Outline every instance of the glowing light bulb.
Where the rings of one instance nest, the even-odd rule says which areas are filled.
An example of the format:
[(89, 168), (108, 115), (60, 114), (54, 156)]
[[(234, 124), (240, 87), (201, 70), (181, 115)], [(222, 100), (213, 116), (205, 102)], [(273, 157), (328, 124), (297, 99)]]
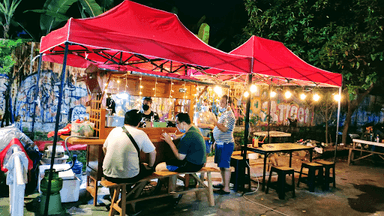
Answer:
[(248, 91), (244, 92), (244, 97), (248, 97), (249, 95)]
[(120, 79), (119, 80), (118, 78), (117, 83), (120, 83)]
[(214, 92), (219, 95), (223, 94), (222, 93), (222, 88), (218, 86), (215, 86), (214, 88)]
[(155, 90), (155, 88), (152, 89)]
[(142, 95), (142, 92), (141, 92), (138, 94)]
[(271, 90), (270, 97), (272, 97), (272, 98), (276, 96), (276, 92), (272, 91)]
[(320, 98), (320, 97), (317, 93), (313, 95), (313, 99), (314, 101), (318, 101)]
[(250, 88), (251, 93), (255, 93), (257, 90), (257, 86), (253, 84), (252, 84)]
[(140, 88), (143, 88), (142, 84), (141, 86), (140, 84)]
[(290, 91), (286, 91), (285, 93), (285, 97), (288, 98), (289, 98), (293, 95), (292, 94)]
[(139, 79), (140, 80), (142, 80), (141, 76)]
[(338, 102), (339, 101), (341, 100), (341, 95), (337, 94), (335, 95), (334, 96), (334, 100)]
[(306, 96), (303, 92), (300, 96), (301, 101), (302, 100), (305, 100), (306, 98)]

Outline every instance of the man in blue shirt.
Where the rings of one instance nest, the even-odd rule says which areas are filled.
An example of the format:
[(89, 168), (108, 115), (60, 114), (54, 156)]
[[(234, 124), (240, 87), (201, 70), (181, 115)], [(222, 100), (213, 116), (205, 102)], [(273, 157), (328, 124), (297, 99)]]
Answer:
[(220, 190), (214, 192), (221, 194), (230, 194), (229, 186), (231, 173), (229, 167), (230, 169), (230, 164), (231, 156), (233, 152), (234, 148), (234, 140), (233, 133), (235, 125), (235, 117), (233, 112), (230, 106), (232, 102), (231, 98), (224, 94), (220, 101), (219, 107), (219, 111), (221, 115), (218, 120), (214, 122), (215, 126), (213, 130), (213, 135), (216, 143), (215, 148), (215, 163), (217, 163), (221, 171), (223, 183), (219, 185), (214, 185), (215, 188), (220, 188)]

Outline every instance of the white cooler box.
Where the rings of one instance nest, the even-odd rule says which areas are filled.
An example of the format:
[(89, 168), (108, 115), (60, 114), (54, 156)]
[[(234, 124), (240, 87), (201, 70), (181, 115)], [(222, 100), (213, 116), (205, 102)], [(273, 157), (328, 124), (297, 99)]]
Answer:
[[(72, 202), (77, 202), (79, 199), (80, 179), (78, 179), (75, 175), (72, 170), (69, 170), (65, 172), (59, 172), (59, 177), (63, 179), (63, 187), (60, 191), (61, 202), (63, 203)], [(45, 170), (50, 168), (50, 165), (40, 165), (39, 168), (39, 174), (38, 185), (39, 191), (41, 194), (40, 185), (41, 179), (43, 179), (44, 178)], [(69, 169), (71, 166), (68, 164), (54, 164), (53, 168), (57, 170), (57, 171)]]

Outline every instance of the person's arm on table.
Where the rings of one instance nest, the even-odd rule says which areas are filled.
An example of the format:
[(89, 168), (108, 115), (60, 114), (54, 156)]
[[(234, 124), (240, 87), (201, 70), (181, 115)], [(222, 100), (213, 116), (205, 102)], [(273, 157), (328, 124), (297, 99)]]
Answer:
[(186, 156), (185, 154), (180, 154), (178, 151), (178, 150), (172, 140), (170, 135), (166, 133), (161, 134), (163, 135), (162, 139), (165, 140), (166, 144), (167, 142), (168, 144), (172, 150), (177, 159), (182, 160), (184, 160)]

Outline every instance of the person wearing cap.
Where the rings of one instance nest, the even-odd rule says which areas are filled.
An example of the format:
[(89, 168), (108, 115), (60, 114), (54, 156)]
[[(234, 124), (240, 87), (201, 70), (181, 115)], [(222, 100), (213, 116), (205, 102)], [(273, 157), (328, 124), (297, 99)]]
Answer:
[(226, 95), (223, 95), (220, 101), (219, 107), (219, 111), (221, 115), (217, 121), (213, 121), (215, 126), (213, 130), (213, 135), (216, 143), (215, 148), (215, 162), (221, 170), (222, 180), (222, 184), (214, 185), (215, 188), (219, 188), (219, 190), (213, 192), (220, 194), (230, 194), (229, 184), (231, 175), (230, 169), (230, 164), (231, 156), (233, 152), (234, 148), (234, 140), (233, 133), (235, 125), (235, 117), (233, 112), (231, 108), (232, 99)]
[(142, 107), (142, 121), (139, 126), (140, 127), (144, 127), (144, 122), (149, 121), (149, 122), (153, 121), (157, 122), (159, 121), (159, 117), (157, 113), (151, 110), (152, 102), (152, 98), (150, 97), (144, 97)]
[(112, 97), (111, 94), (112, 93), (107, 93), (107, 97), (106, 102), (107, 109), (111, 110), (111, 114), (115, 114), (116, 113), (115, 106), (116, 106), (115, 102)]

